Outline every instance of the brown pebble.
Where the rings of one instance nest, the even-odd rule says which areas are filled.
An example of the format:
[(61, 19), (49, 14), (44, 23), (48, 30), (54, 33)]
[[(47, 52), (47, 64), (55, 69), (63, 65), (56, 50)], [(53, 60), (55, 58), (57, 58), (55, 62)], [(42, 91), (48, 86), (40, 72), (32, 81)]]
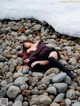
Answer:
[(24, 90), (22, 93), (23, 96), (29, 96), (31, 92), (30, 90)]
[(25, 31), (25, 29), (24, 28), (20, 28), (19, 27), (18, 32), (24, 33)]
[(23, 66), (16, 66), (16, 71), (17, 71)]
[(61, 106), (57, 103), (53, 102), (50, 106)]
[(28, 79), (29, 85), (31, 85), (34, 78), (35, 77), (30, 76), (28, 77), (29, 81)]
[(76, 87), (76, 90), (80, 91), (80, 87)]
[(64, 99), (60, 104), (60, 106), (65, 106), (65, 104)]
[(50, 97), (53, 101), (55, 97), (53, 95), (49, 95), (49, 99)]
[(69, 89), (74, 89), (75, 91), (75, 87), (73, 86), (69, 86)]

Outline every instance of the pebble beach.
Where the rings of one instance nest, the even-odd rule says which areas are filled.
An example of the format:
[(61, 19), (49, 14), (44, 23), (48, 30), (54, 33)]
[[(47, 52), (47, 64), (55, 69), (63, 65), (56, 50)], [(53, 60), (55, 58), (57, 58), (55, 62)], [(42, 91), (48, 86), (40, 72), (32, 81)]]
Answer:
[[(32, 18), (27, 19), (21, 18), (23, 19), (16, 20), (12, 20), (6, 19), (0, 20), (0, 98), (7, 98), (8, 100), (8, 106), (80, 106), (80, 38), (76, 38), (66, 35), (56, 32), (55, 29), (46, 22), (41, 22), (37, 20)], [(32, 70), (27, 65), (23, 65), (22, 63), (22, 59), (17, 54), (22, 52), (22, 41), (26, 39), (30, 39), (34, 41), (35, 42), (41, 39), (42, 39), (47, 46), (56, 48), (59, 51), (60, 55), (60, 59), (59, 61), (67, 68), (71, 71), (75, 73), (76, 77), (73, 81), (67, 74), (62, 72), (62, 71), (57, 68), (52, 68), (48, 69), (45, 73), (39, 72), (32, 72)]]

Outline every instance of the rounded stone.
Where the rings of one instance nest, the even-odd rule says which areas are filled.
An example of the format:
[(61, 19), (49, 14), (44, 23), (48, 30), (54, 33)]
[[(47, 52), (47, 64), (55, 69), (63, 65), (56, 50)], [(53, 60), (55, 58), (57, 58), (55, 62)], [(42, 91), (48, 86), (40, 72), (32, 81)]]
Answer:
[(22, 85), (21, 84), (20, 89), (23, 90), (28, 89), (28, 85), (26, 84)]
[(24, 101), (26, 102), (23, 102), (22, 106), (28, 106), (28, 102)]
[(17, 101), (11, 106), (22, 106), (22, 102), (21, 101)]
[(10, 98), (15, 98), (21, 91), (19, 87), (12, 85), (12, 87), (11, 85), (7, 91), (7, 96)]
[(66, 83), (54, 83), (53, 85), (58, 91), (58, 92), (62, 93), (66, 91), (68, 86)]
[(57, 93), (57, 91), (55, 87), (53, 85), (52, 87), (48, 87), (47, 90), (47, 91), (49, 94), (53, 94), (56, 95)]
[(71, 89), (67, 91), (67, 98), (74, 99), (76, 95), (75, 91), (73, 90), (75, 89)]
[(1, 86), (4, 87), (7, 85), (7, 81), (5, 80), (4, 79), (1, 83)]
[(21, 94), (17, 96), (15, 100), (16, 101), (21, 101), (22, 103), (23, 99), (23, 96)]
[(0, 88), (0, 98), (5, 97), (6, 93), (6, 88)]
[(60, 102), (64, 99), (64, 95), (65, 94), (61, 93), (59, 94), (55, 97), (54, 102)]
[(56, 83), (59, 82), (63, 81), (66, 77), (67, 76), (66, 73), (60, 72), (62, 73), (60, 73), (56, 75), (52, 78), (52, 81)]
[(69, 99), (65, 99), (65, 104), (66, 106), (70, 106), (71, 104), (71, 100)]
[(15, 85), (20, 86), (24, 84), (25, 84), (28, 79), (29, 78), (22, 77), (18, 77), (14, 82)]

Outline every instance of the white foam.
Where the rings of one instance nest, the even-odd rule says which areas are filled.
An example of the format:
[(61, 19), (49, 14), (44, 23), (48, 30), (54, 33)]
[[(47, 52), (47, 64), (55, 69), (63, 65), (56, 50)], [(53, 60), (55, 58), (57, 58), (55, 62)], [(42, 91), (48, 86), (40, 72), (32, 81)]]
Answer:
[[(31, 17), (39, 19), (41, 21), (45, 21), (47, 22), (55, 28), (55, 30), (61, 33), (65, 34), (69, 34), (70, 36), (79, 37), (80, 37), (80, 2), (75, 2), (78, 0), (71, 0), (71, 2), (60, 2), (63, 0), (0, 0), (0, 19), (5, 18), (15, 19), (24, 18), (29, 18)], [(65, 0), (68, 1), (70, 0)]]

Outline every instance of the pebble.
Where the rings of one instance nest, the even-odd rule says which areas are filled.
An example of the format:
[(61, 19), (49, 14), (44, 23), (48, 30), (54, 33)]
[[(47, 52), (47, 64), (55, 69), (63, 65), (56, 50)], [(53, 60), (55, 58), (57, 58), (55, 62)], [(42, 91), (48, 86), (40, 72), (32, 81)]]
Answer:
[(40, 94), (39, 93), (39, 92), (38, 88), (35, 88), (31, 90), (31, 94), (36, 95)]
[(33, 71), (32, 76), (37, 77), (43, 77), (43, 73), (39, 72), (34, 72)]
[(64, 93), (61, 93), (59, 94), (55, 97), (54, 102), (61, 102), (64, 98)]
[(12, 31), (11, 34), (11, 36), (17, 36), (17, 32)]
[(33, 30), (38, 31), (41, 29), (41, 25), (38, 24), (33, 26)]
[(12, 106), (13, 104), (13, 102), (12, 101), (8, 101), (8, 106)]
[(26, 83), (27, 80), (28, 82), (28, 78), (22, 77), (18, 77), (14, 82), (15, 85), (20, 86)]
[(67, 91), (67, 98), (74, 99), (76, 95), (75, 96), (75, 92), (74, 89), (71, 89)]
[(0, 62), (0, 69), (2, 69), (4, 65), (4, 63), (2, 62)]
[(9, 68), (8, 65), (5, 65), (2, 70), (4, 72), (2, 73), (8, 72)]
[(17, 101), (11, 106), (22, 106), (22, 102), (21, 101)]
[(43, 83), (47, 85), (49, 85), (51, 80), (53, 76), (55, 76), (54, 72), (53, 74), (51, 74), (48, 76), (43, 77), (41, 81)]
[(19, 77), (22, 77), (23, 75), (23, 73), (19, 72), (15, 73), (14, 72), (13, 78), (15, 79)]
[(61, 106), (57, 103), (53, 102), (50, 106)]
[(66, 76), (65, 80), (64, 78), (64, 82), (68, 84), (69, 85), (71, 85), (71, 81), (72, 82), (70, 77), (69, 76)]
[(12, 85), (12, 87), (11, 85), (7, 91), (7, 96), (10, 98), (15, 98), (21, 91), (19, 87)]
[(72, 104), (72, 106), (80, 106), (80, 102), (74, 102), (76, 103)]
[(23, 96), (29, 96), (31, 92), (30, 90), (24, 90), (22, 93)]
[(69, 63), (73, 65), (77, 65), (76, 64), (77, 61), (75, 57), (73, 57), (69, 59)]
[(40, 90), (43, 90), (47, 88), (47, 85), (46, 84), (42, 84), (38, 86), (39, 91)]
[(28, 85), (26, 84), (24, 84), (20, 86), (20, 88), (22, 91), (26, 89), (28, 89)]
[(6, 93), (6, 88), (0, 88), (0, 98), (5, 97)]
[(29, 71), (29, 67), (28, 66), (24, 66), (22, 70), (23, 75), (24, 74), (27, 74)]
[(57, 88), (56, 89), (59, 91), (57, 92), (62, 92), (62, 93), (66, 91), (68, 86), (66, 83), (54, 83), (53, 86)]
[(55, 87), (53, 85), (52, 87), (48, 87), (47, 90), (48, 93), (50, 94), (57, 95), (57, 91)]
[(48, 106), (50, 105), (52, 101), (48, 96), (44, 95), (40, 95), (38, 98), (38, 104), (43, 104), (45, 106), (45, 105)]
[(67, 76), (66, 73), (60, 72), (62, 73), (60, 73), (56, 75), (52, 78), (52, 81), (55, 83), (63, 81), (66, 77)]
[(21, 94), (17, 96), (15, 100), (15, 101), (19, 101), (23, 102), (23, 96)]
[(28, 102), (24, 101), (26, 102), (23, 102), (22, 106), (28, 106)]
[(26, 36), (23, 35), (17, 38), (22, 41), (26, 39), (27, 39)]
[(65, 104), (66, 106), (70, 106), (71, 104), (71, 100), (67, 98), (66, 100), (65, 98)]
[(5, 57), (0, 55), (0, 62), (3, 62), (5, 59)]
[(46, 73), (47, 76), (53, 73), (58, 74), (59, 73), (59, 69), (57, 68), (51, 68), (47, 70)]
[(3, 87), (5, 87), (7, 85), (7, 81), (5, 80), (3, 80), (0, 85)]

